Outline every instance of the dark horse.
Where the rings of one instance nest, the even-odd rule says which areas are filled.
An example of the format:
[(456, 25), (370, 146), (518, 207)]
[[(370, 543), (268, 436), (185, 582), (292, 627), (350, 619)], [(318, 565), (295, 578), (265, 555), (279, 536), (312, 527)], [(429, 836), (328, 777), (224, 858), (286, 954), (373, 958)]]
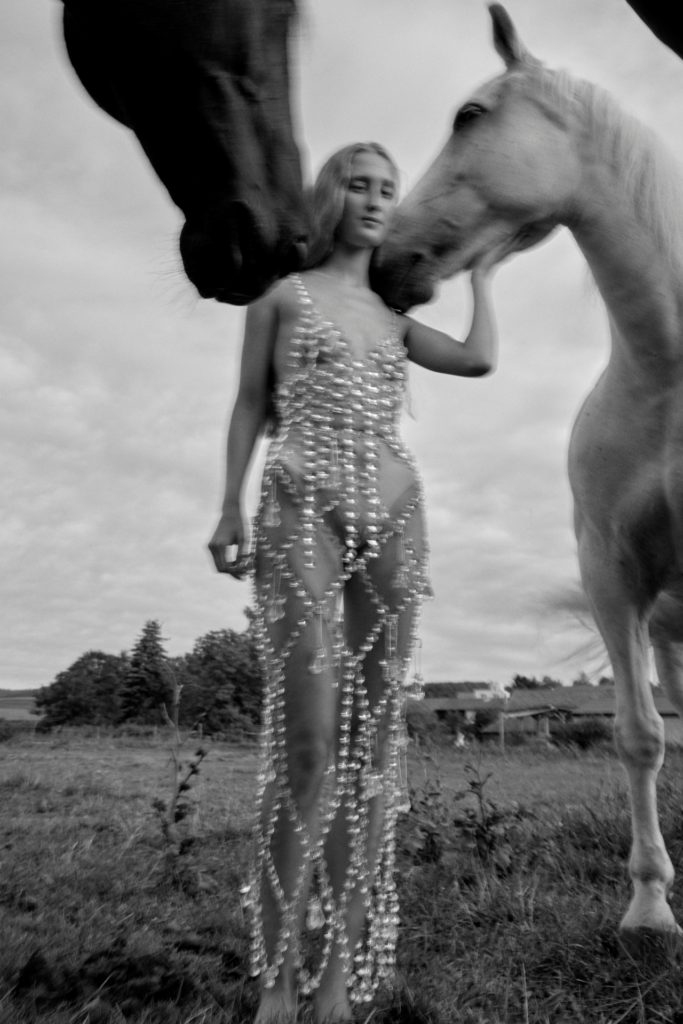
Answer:
[(683, 32), (678, 6), (669, 0), (626, 0), (633, 9), (650, 28), (657, 37), (681, 57), (683, 58)]
[(68, 55), (83, 85), (101, 108), (134, 131), (159, 178), (185, 217), (179, 245), (186, 273), (202, 296), (242, 305), (259, 296), (275, 279), (301, 266), (306, 253), (306, 223), (299, 154), (292, 133), (289, 99), (288, 39), (297, 0), (64, 0), (64, 34)]

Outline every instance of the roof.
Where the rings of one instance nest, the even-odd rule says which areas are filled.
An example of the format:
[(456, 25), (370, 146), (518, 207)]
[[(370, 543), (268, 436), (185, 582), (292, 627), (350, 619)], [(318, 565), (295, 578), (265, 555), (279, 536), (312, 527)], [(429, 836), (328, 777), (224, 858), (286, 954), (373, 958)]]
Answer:
[(479, 697), (473, 694), (457, 697), (440, 697), (434, 698), (426, 697), (422, 702), (426, 709), (433, 711), (463, 711), (484, 710), (494, 708), (502, 707), (502, 701), (498, 698), (494, 698), (488, 701), (484, 701)]
[[(574, 712), (579, 715), (615, 715), (615, 696), (613, 687), (600, 687), (599, 689), (604, 692), (596, 694), (592, 699), (578, 705)], [(662, 689), (658, 687), (652, 689), (655, 706), (659, 714), (667, 717), (678, 715), (676, 710)]]
[(478, 693), (484, 691), (488, 692), (495, 688), (495, 684), (488, 681), (465, 681), (455, 682), (445, 681), (443, 682), (427, 682), (424, 689), (426, 697), (431, 699), (454, 698), (464, 695)]
[(425, 698), (424, 703), (429, 710), (436, 711), (455, 711), (504, 710), (507, 714), (516, 713), (541, 713), (560, 709), (569, 711), (569, 705), (564, 701), (560, 690), (542, 690), (513, 690), (508, 699), (495, 696), (485, 702), (473, 694), (456, 697)]
[[(470, 711), (486, 709), (503, 710), (508, 714), (540, 714), (558, 711), (581, 715), (613, 715), (615, 711), (615, 686), (601, 686), (579, 685), (570, 687), (560, 687), (553, 689), (513, 689), (507, 701), (496, 696), (484, 704), (477, 696), (464, 694), (458, 697), (426, 697), (424, 703), (429, 710)], [(656, 708), (659, 713), (666, 716), (678, 714), (661, 688), (657, 687), (652, 690)]]

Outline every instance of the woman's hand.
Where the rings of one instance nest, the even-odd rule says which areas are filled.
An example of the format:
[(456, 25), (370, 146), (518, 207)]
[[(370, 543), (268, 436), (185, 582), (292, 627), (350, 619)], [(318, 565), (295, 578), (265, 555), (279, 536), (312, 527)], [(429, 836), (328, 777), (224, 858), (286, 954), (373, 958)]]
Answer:
[[(209, 550), (214, 560), (217, 571), (227, 573), (238, 579), (243, 578), (249, 570), (250, 559), (245, 549), (246, 545), (246, 540), (242, 515), (239, 507), (231, 507), (223, 511), (213, 536), (208, 545)], [(236, 548), (234, 561), (228, 561), (227, 552), (232, 547)]]

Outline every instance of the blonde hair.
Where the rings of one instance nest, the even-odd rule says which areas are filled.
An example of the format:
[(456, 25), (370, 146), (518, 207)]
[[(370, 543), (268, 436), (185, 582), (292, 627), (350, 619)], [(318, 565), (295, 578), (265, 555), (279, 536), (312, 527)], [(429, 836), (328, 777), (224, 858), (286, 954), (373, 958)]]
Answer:
[(386, 160), (390, 167), (397, 186), (399, 182), (399, 173), (395, 161), (381, 145), (373, 142), (350, 144), (333, 154), (322, 167), (308, 195), (311, 228), (310, 241), (306, 263), (306, 269), (311, 269), (321, 264), (330, 254), (334, 246), (336, 232), (342, 218), (347, 189), (351, 178), (352, 164), (355, 156), (361, 153), (374, 153)]

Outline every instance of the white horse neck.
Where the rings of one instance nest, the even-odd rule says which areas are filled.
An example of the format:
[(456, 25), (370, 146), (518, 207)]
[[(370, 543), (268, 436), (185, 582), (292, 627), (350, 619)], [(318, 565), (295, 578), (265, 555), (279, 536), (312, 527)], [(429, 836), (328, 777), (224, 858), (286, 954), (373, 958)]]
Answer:
[(612, 319), (614, 343), (624, 343), (637, 366), (683, 363), (683, 178), (671, 157), (650, 130), (622, 111), (607, 93), (594, 86), (560, 74), (553, 87), (564, 93), (576, 113), (574, 124), (584, 174), (568, 224), (586, 258)]

